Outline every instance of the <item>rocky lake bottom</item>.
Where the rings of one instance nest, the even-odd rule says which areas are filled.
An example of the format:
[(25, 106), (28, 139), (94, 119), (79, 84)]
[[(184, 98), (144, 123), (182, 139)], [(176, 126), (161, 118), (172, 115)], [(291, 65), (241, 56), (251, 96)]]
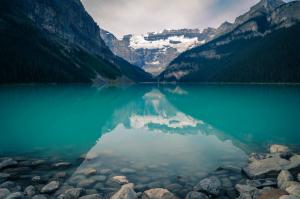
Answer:
[(43, 159), (31, 158), (25, 155), (21, 156), (3, 157), (0, 158), (0, 199), (6, 199), (29, 198), (39, 199), (52, 198), (66, 198), (95, 199), (99, 198), (128, 199), (147, 198), (159, 199), (169, 199), (173, 198), (198, 199), (216, 198), (221, 199), (232, 199), (236, 198), (243, 199), (293, 199), (300, 198), (300, 155), (298, 155), (287, 147), (282, 145), (271, 145), (267, 153), (253, 153), (249, 155), (249, 159), (245, 165), (241, 167), (234, 165), (224, 165), (209, 173), (201, 172), (186, 175), (181, 171), (182, 175), (173, 175), (179, 172), (170, 167), (167, 163), (163, 163), (156, 165), (142, 165), (138, 163), (119, 159), (114, 163), (115, 159), (104, 154), (99, 156), (90, 154), (85, 154), (73, 161), (66, 161), (60, 157), (44, 158)]

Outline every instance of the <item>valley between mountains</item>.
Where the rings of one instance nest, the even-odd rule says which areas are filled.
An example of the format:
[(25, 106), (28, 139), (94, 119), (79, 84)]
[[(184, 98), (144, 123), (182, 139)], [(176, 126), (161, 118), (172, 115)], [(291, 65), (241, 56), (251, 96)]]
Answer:
[(99, 27), (92, 17), (88, 14), (80, 0), (72, 0), (64, 1), (58, 0), (48, 1), (38, 0), (34, 1), (24, 0), (2, 0), (0, 4), (0, 55), (0, 83), (93, 83), (97, 84), (114, 83), (169, 82), (238, 82), (281, 83), (300, 82), (300, 39), (300, 1), (286, 3), (281, 0), (262, 0), (251, 8), (248, 12), (240, 16), (232, 23), (226, 21), (217, 28), (209, 27), (203, 30), (195, 29), (165, 30), (137, 35), (131, 34), (118, 38), (111, 33)]

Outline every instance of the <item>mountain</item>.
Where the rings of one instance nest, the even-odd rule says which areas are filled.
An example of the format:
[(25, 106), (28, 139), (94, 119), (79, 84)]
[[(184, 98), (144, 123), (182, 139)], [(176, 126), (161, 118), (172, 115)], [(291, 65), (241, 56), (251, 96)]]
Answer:
[(234, 24), (231, 25), (227, 32), (220, 35), (211, 41), (201, 46), (192, 49), (183, 53), (174, 60), (171, 63), (163, 73), (158, 77), (160, 81), (204, 82), (300, 82), (300, 59), (299, 55), (300, 47), (300, 42), (299, 38), (300, 32), (300, 2), (296, 1), (288, 3), (284, 3), (278, 0), (262, 0), (247, 13), (237, 18)]
[(151, 81), (151, 76), (139, 68), (118, 57), (111, 52), (105, 44), (100, 35), (100, 29), (84, 8), (80, 0), (53, 0), (49, 1), (45, 0), (1, 0), (0, 7), (0, 83), (43, 83), (41, 82), (70, 83), (78, 82), (91, 83), (120, 82), (121, 81), (132, 82)]
[(198, 29), (165, 30), (161, 32), (151, 32), (146, 34), (140, 35), (125, 35), (122, 39), (118, 39), (112, 34), (105, 30), (101, 30), (101, 36), (107, 45), (116, 55), (121, 57), (129, 62), (142, 68), (148, 72), (156, 75), (163, 71), (168, 64), (181, 53), (193, 47), (204, 43), (210, 40), (214, 37), (216, 33), (216, 29), (208, 28), (202, 31)]

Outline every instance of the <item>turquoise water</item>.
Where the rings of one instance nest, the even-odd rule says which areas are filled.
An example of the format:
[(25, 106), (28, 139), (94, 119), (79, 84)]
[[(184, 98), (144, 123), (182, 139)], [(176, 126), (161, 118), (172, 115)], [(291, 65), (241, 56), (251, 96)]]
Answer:
[[(300, 148), (300, 135), (299, 131), (300, 117), (300, 86), (276, 85), (197, 85), (163, 86), (149, 85), (118, 87), (94, 87), (81, 85), (69, 86), (4, 86), (0, 88), (0, 156), (33, 156), (37, 158), (56, 157), (56, 159), (73, 161), (84, 154), (87, 158), (76, 165), (77, 170), (84, 167), (109, 168), (117, 172), (123, 168), (131, 168), (138, 171), (138, 175), (132, 177), (134, 181), (140, 181), (134, 178), (145, 176), (145, 172), (160, 179), (162, 174), (152, 173), (150, 169), (161, 168), (166, 178), (172, 176), (193, 176), (195, 181), (210, 172), (214, 171), (221, 166), (232, 165), (243, 166), (247, 160), (247, 155), (251, 152), (264, 151), (270, 143), (286, 144), (297, 150)], [(101, 157), (96, 161), (91, 162), (87, 160), (96, 157)]]

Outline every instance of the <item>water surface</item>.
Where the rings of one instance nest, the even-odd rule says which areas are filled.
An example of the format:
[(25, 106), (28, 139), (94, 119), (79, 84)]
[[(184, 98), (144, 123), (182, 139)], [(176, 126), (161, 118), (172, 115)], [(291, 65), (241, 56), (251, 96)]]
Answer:
[[(73, 176), (83, 168), (111, 169), (114, 175), (124, 175), (121, 169), (128, 168), (135, 171), (127, 176), (132, 181), (137, 184), (166, 183), (179, 176), (187, 179), (191, 183), (195, 183), (200, 179), (222, 166), (243, 166), (247, 160), (247, 155), (251, 152), (264, 151), (270, 143), (286, 144), (295, 149), (299, 149), (300, 95), (300, 87), (283, 85), (198, 85), (160, 86), (146, 85), (123, 87), (94, 87), (81, 85), (69, 86), (36, 86), (4, 86), (0, 88), (0, 152), (1, 156), (21, 156), (39, 159), (46, 158), (54, 162), (60, 160), (72, 162), (75, 167), (70, 175)], [(84, 155), (85, 159), (80, 159)]]

